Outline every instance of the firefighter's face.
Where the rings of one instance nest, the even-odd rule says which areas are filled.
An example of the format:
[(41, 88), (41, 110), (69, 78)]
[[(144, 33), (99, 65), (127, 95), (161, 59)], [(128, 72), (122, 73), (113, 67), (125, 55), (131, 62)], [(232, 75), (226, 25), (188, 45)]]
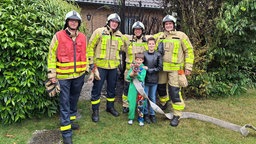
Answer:
[(110, 21), (109, 25), (111, 29), (116, 30), (118, 26), (118, 22), (111, 20)]
[(135, 28), (134, 31), (134, 35), (137, 36), (141, 36), (142, 34), (142, 29), (140, 28)]
[(169, 21), (165, 22), (165, 23), (164, 27), (166, 31), (170, 31), (174, 30), (174, 23), (170, 21)]
[(68, 21), (68, 25), (71, 29), (76, 30), (78, 28), (79, 22), (78, 20), (73, 19), (69, 19)]

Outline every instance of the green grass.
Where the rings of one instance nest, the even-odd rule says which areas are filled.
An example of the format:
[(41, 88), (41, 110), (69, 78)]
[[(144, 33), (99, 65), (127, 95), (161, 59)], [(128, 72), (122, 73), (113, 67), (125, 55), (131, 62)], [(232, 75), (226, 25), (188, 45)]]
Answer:
[[(157, 115), (157, 124), (148, 124), (141, 128), (136, 121), (132, 126), (127, 124), (127, 115), (123, 114), (116, 118), (105, 112), (105, 101), (103, 98), (102, 100), (100, 111), (100, 122), (96, 123), (91, 121), (91, 106), (89, 101), (79, 101), (79, 107), (81, 110), (82, 118), (77, 121), (80, 125), (80, 130), (74, 132), (73, 140), (75, 144), (96, 144), (100, 143), (107, 144), (111, 143), (130, 144), (136, 143), (169, 144), (252, 144), (256, 143), (256, 131), (251, 130), (248, 136), (244, 137), (239, 133), (217, 126), (213, 124), (192, 119), (182, 119), (179, 126), (175, 128), (169, 125), (169, 121), (163, 115)], [(204, 114), (239, 125), (251, 124), (256, 126), (256, 101), (255, 96), (256, 90), (251, 90), (243, 96), (237, 97), (232, 97), (220, 99), (196, 100), (194, 99), (186, 100), (186, 107), (185, 111), (190, 112), (194, 112)], [(2, 125), (0, 129), (0, 144), (26, 144), (31, 139), (33, 131), (45, 129), (50, 130), (57, 129), (59, 126), (59, 119), (57, 114), (55, 117), (49, 118), (25, 120), (25, 121), (7, 126)], [(121, 103), (116, 101), (116, 108), (121, 112)]]

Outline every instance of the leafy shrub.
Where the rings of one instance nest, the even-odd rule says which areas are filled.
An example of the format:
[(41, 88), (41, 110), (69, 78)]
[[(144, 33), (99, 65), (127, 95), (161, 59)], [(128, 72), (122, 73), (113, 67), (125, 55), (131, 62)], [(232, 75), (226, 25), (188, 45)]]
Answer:
[(193, 70), (193, 74), (188, 77), (190, 86), (184, 89), (185, 95), (188, 97), (220, 97), (225, 96), (238, 95), (246, 91), (248, 87), (254, 88), (256, 84), (256, 53), (255, 55), (256, 47), (256, 35), (255, 16), (256, 2), (248, 0), (229, 0), (225, 1), (219, 0), (210, 0), (198, 1), (194, 0), (181, 2), (178, 0), (166, 1), (169, 6), (167, 10), (169, 14), (173, 11), (177, 11), (180, 19), (181, 30), (185, 32), (189, 37), (194, 47), (195, 58)]
[(208, 55), (209, 60), (208, 62), (207, 73), (202, 77), (207, 77), (209, 81), (205, 82), (204, 81), (205, 87), (209, 90), (208, 94), (211, 96), (224, 96), (237, 95), (242, 93), (246, 91), (248, 87), (254, 88), (255, 86), (256, 73), (255, 69), (256, 61), (256, 28), (255, 24), (256, 12), (255, 14), (256, 6), (256, 1), (238, 0), (240, 1), (228, 1), (224, 3), (222, 8), (220, 12), (220, 17), (217, 18), (217, 25), (214, 37), (216, 41), (212, 45), (212, 49), (209, 50)]
[(1, 46), (0, 51), (1, 55), (0, 62), (0, 119), (2, 123), (7, 124), (20, 121), (25, 118), (38, 117), (46, 114), (51, 117), (57, 110), (58, 98), (49, 98), (45, 90), (43, 83), (46, 79), (47, 59), (48, 47), (54, 33), (63, 28), (65, 15), (69, 11), (74, 9), (80, 11), (78, 7), (61, 0), (46, 0), (42, 1), (32, 0), (1, 0), (0, 5), (0, 28)]

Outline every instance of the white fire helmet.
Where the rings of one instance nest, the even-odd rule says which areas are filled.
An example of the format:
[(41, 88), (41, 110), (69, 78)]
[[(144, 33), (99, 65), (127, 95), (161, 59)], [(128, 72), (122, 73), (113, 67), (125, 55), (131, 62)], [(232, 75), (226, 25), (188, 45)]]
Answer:
[(73, 19), (81, 21), (82, 19), (80, 15), (80, 14), (73, 10), (73, 11), (68, 12), (65, 17), (65, 21), (69, 19)]
[(143, 23), (139, 21), (138, 21), (136, 22), (132, 25), (132, 30), (134, 30), (136, 28), (141, 28), (143, 32), (145, 29), (145, 27)]
[(121, 22), (121, 18), (120, 17), (117, 13), (112, 13), (114, 14), (110, 14), (107, 19), (107, 23), (109, 23), (110, 19), (111, 20), (115, 21), (119, 23)]
[(173, 22), (176, 27), (176, 22), (177, 20), (174, 16), (170, 15), (166, 15), (163, 19), (162, 21), (164, 26), (164, 23), (170, 21), (168, 22)]
[(79, 23), (77, 28), (78, 30), (81, 24), (82, 19), (80, 15), (80, 14), (73, 10), (69, 12), (68, 12), (65, 17), (65, 24), (63, 29), (66, 29), (68, 26), (68, 21), (69, 19), (73, 19), (78, 20), (78, 24)]

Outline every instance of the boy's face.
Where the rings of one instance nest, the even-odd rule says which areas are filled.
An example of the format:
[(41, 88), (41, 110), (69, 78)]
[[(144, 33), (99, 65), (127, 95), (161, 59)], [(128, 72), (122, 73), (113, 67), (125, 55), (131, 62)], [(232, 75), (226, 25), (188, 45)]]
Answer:
[(153, 40), (149, 40), (148, 43), (148, 47), (150, 51), (154, 51), (155, 47), (155, 41)]
[(136, 58), (135, 61), (138, 65), (142, 64), (144, 60), (141, 58)]

